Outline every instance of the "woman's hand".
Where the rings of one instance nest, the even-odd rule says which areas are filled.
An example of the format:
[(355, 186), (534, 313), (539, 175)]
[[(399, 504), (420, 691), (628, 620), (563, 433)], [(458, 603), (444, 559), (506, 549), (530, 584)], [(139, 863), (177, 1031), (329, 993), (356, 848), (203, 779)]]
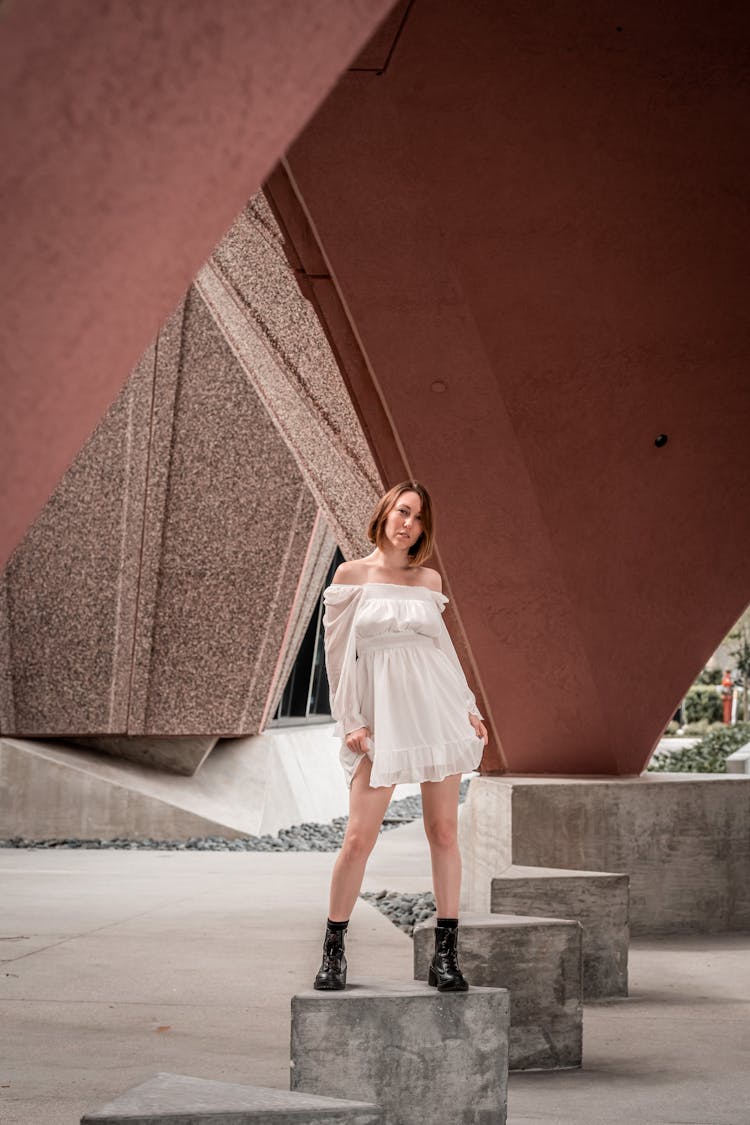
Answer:
[(366, 743), (366, 739), (371, 737), (370, 727), (364, 726), (348, 733), (345, 737), (345, 742), (348, 749), (353, 752), (360, 754), (365, 754), (369, 751)]
[(469, 719), (478, 737), (483, 737), (484, 745), (486, 746), (488, 742), (488, 733), (484, 724), (477, 716), (472, 713), (469, 713)]

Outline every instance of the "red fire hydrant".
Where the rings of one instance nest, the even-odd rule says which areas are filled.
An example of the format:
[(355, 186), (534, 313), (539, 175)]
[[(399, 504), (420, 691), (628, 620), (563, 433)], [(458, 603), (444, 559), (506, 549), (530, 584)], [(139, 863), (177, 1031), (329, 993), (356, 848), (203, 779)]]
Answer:
[(733, 692), (733, 682), (731, 672), (728, 668), (724, 674), (722, 682), (723, 722), (727, 724), (731, 723), (732, 700)]

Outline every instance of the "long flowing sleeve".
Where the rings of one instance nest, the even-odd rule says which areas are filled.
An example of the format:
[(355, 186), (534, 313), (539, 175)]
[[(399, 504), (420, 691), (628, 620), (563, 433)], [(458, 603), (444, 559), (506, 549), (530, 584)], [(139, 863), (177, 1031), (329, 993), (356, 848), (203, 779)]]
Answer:
[[(464, 690), (467, 712), (475, 715), (480, 719), (484, 719), (477, 705), (475, 696), (468, 684), (461, 664), (451, 638), (444, 621), (441, 615), (439, 626), (439, 632), (434, 638), (436, 645), (448, 658), (456, 671)], [(446, 595), (433, 590), (436, 603), (442, 615), (449, 600)]]
[(323, 616), (325, 661), (329, 685), (331, 713), (336, 722), (334, 735), (342, 738), (351, 731), (367, 725), (367, 721), (361, 714), (357, 688), (356, 659), (356, 639), (354, 625), (355, 613), (360, 600), (362, 587), (343, 584), (331, 584), (324, 590), (323, 597), (325, 611)]

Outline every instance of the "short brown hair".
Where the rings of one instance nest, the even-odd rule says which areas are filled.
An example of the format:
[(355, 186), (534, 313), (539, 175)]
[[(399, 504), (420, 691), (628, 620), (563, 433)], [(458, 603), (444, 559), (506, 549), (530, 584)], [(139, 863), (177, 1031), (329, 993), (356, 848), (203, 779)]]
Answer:
[(388, 514), (394, 506), (401, 494), (408, 491), (417, 492), (421, 501), (421, 512), (422, 530), (418, 539), (409, 549), (410, 566), (418, 566), (432, 554), (434, 539), (434, 520), (431, 500), (427, 489), (417, 481), (407, 480), (389, 489), (379, 501), (374, 511), (367, 529), (367, 538), (381, 549), (385, 534), (384, 525)]

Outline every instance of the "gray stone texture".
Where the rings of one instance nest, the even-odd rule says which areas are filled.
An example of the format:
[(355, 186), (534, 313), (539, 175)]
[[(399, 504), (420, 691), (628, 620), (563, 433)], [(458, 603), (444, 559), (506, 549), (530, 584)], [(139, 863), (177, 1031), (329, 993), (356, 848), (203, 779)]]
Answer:
[[(539, 1069), (549, 1070), (582, 1066), (582, 982), (581, 927), (579, 922), (493, 914), (487, 915), (461, 914), (458, 943), (459, 963), (472, 991), (478, 986), (508, 989), (510, 993), (509, 1069), (514, 1070)], [(435, 920), (431, 919), (414, 928), (414, 974), (416, 979), (426, 980), (434, 949)]]
[(627, 875), (609, 873), (512, 866), (491, 881), (491, 913), (563, 918), (579, 921), (582, 927), (583, 1000), (628, 995), (628, 963), (629, 923), (628, 919), (629, 879)]
[(509, 995), (504, 989), (473, 988), (467, 993), (441, 993), (420, 982), (359, 982), (338, 993), (307, 991), (292, 998), (291, 1088), (297, 1090), (340, 1097), (360, 1097), (382, 1106), (388, 1125), (422, 1125), (426, 1122), (472, 1125), (492, 1125), (506, 1122), (508, 1053)]
[(384, 1119), (378, 1107), (358, 1101), (350, 1101), (295, 1093), (268, 1087), (243, 1085), (208, 1080), (189, 1076), (161, 1073), (128, 1090), (98, 1111), (85, 1114), (81, 1119), (81, 1125), (271, 1125), (327, 1125), (334, 1122), (343, 1125), (376, 1125)]
[(572, 778), (488, 777), (472, 779), (460, 819), (460, 837), (464, 868), (462, 908), (485, 912), (489, 911), (492, 880), (513, 865), (628, 873), (630, 890), (629, 919), (631, 935), (750, 930), (750, 777), (656, 772), (633, 778)]

